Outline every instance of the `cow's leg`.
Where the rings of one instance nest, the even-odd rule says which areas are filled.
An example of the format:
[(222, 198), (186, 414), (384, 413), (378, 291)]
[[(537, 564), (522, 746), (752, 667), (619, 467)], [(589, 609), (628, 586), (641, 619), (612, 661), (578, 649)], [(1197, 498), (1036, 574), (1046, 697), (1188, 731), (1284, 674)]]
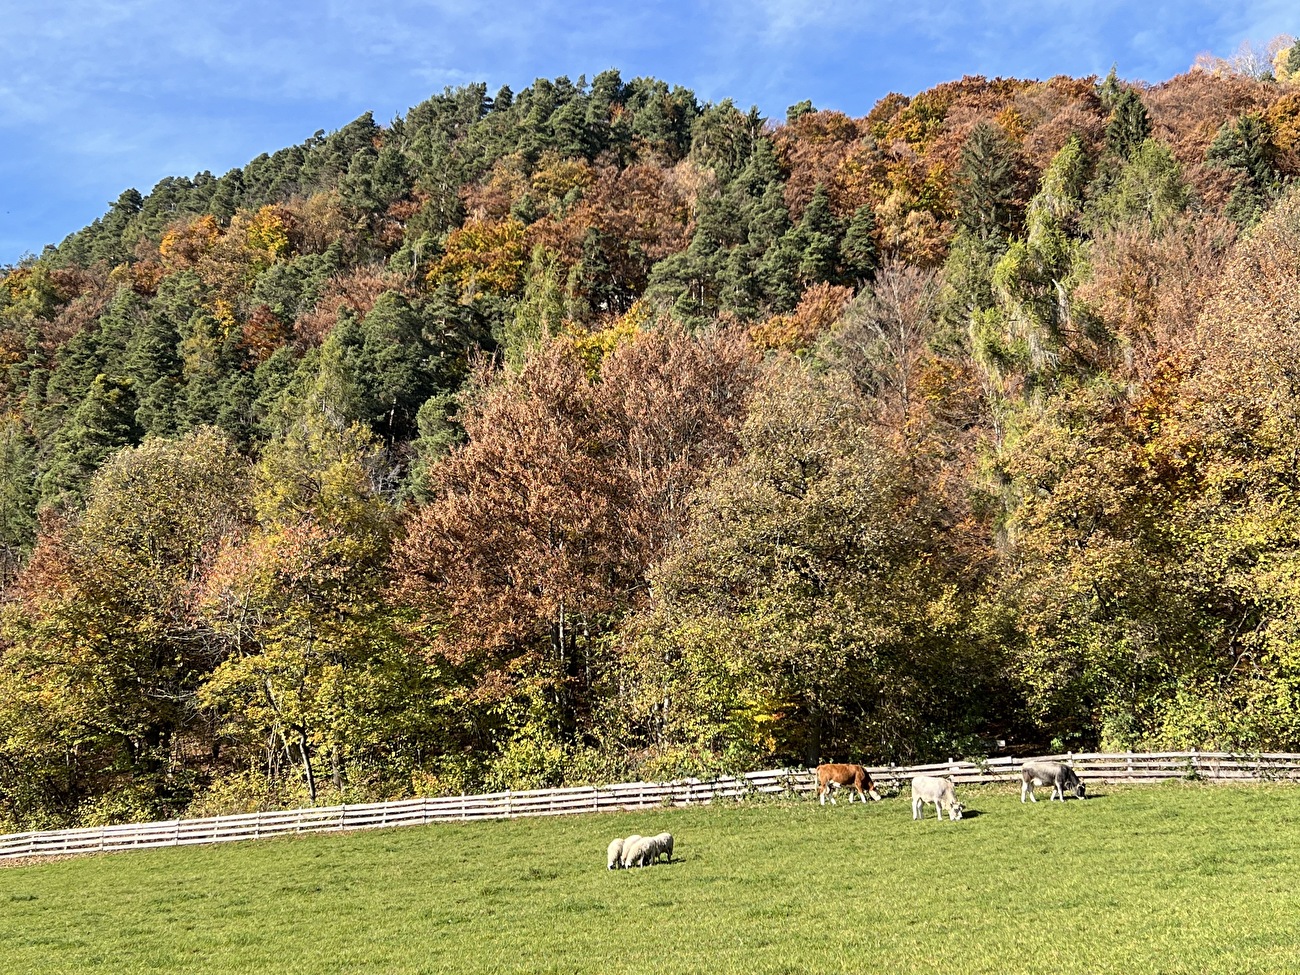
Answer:
[(937, 819), (941, 822), (943, 817), (942, 816), (942, 808), (940, 803), (937, 799), (935, 802), (936, 810), (936, 815)]
[(914, 821), (921, 818), (921, 808), (923, 804), (921, 800), (917, 798), (913, 798), (912, 803), (912, 812)]
[(1059, 781), (1054, 784), (1051, 798), (1058, 799), (1063, 802), (1064, 802), (1063, 790)]
[(826, 795), (828, 788), (824, 785), (819, 788), (819, 797), (820, 805), (824, 806), (826, 799)]

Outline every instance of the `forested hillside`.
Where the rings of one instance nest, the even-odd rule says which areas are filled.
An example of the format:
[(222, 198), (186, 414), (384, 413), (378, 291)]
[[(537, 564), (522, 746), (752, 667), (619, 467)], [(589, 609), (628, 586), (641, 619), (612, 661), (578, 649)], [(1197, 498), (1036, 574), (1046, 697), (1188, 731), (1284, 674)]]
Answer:
[(1300, 747), (1300, 193), (1300, 44), (1265, 79), (1213, 64), (1150, 87), (1109, 78), (961, 79), (909, 97), (891, 93), (859, 120), (801, 103), (776, 120), (648, 78), (541, 79), (523, 91), (450, 88), (383, 126), (367, 116), (224, 174), (166, 179), (146, 195), (128, 189), (100, 220), (0, 275), (0, 826), (13, 828), (225, 811), (282, 803), (542, 785), (831, 759), (894, 761), (1056, 747)]

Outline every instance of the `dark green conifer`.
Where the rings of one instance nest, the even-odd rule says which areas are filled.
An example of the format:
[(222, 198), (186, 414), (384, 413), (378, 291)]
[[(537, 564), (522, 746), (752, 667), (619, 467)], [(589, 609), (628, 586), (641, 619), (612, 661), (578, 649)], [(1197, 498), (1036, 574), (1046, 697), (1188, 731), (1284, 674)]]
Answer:
[(962, 148), (956, 178), (956, 195), (959, 226), (978, 238), (1009, 235), (1013, 213), (1011, 209), (1015, 191), (1014, 176), (1014, 150), (1000, 127), (989, 122), (981, 122), (975, 126)]
[(100, 374), (92, 382), (84, 400), (75, 409), (56, 437), (49, 464), (40, 480), (40, 498), (44, 504), (59, 504), (74, 501), (82, 496), (89, 478), (112, 453), (124, 446), (138, 442), (142, 432), (135, 419), (137, 405), (132, 385), (128, 379)]
[(1249, 226), (1259, 217), (1279, 188), (1281, 180), (1276, 165), (1278, 151), (1272, 140), (1268, 126), (1260, 113), (1248, 113), (1222, 125), (1206, 153), (1208, 163), (1234, 171), (1239, 179), (1230, 196), (1224, 212), (1242, 226)]
[(855, 210), (849, 222), (840, 249), (843, 272), (846, 279), (861, 287), (874, 275), (878, 260), (878, 249), (875, 237), (876, 220), (871, 205), (862, 205)]
[(1110, 150), (1124, 159), (1128, 159), (1131, 154), (1150, 134), (1151, 127), (1148, 114), (1137, 91), (1127, 87), (1117, 98), (1106, 132), (1107, 145)]
[(834, 280), (839, 262), (839, 244), (843, 233), (840, 223), (832, 212), (829, 197), (823, 185), (819, 183), (792, 236), (792, 243), (799, 249), (798, 276), (804, 286)]
[(177, 350), (180, 336), (168, 316), (151, 313), (130, 338), (123, 362), (123, 370), (137, 392), (138, 402), (135, 420), (144, 433), (168, 437), (178, 432), (177, 400), (182, 387), (181, 362)]

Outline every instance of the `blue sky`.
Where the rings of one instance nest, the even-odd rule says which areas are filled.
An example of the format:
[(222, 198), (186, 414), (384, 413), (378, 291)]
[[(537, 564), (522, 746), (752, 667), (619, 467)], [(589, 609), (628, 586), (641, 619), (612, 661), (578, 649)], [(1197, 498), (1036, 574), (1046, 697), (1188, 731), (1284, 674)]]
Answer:
[(810, 97), (816, 106), (862, 115), (889, 90), (910, 94), (964, 74), (1034, 77), (1104, 74), (1114, 62), (1123, 78), (1159, 81), (1185, 70), (1200, 51), (1230, 54), (1242, 40), (1263, 41), (1282, 32), (1300, 34), (1300, 10), (1293, 0), (904, 0), (845, 2), (826, 0), (711, 0), (704, 2), (595, 3), (584, 0), (477, 3), (445, 0), (45, 0), (41, 3), (0, 0), (0, 266), (54, 243), (96, 218), (128, 186), (146, 192), (164, 176), (222, 173), (255, 157), (344, 124), (369, 109), (384, 123), (443, 87), (478, 81), (520, 89), (537, 77), (578, 76), (617, 66), (626, 78), (649, 74), (692, 88), (703, 101), (728, 97), (779, 118), (791, 103)]

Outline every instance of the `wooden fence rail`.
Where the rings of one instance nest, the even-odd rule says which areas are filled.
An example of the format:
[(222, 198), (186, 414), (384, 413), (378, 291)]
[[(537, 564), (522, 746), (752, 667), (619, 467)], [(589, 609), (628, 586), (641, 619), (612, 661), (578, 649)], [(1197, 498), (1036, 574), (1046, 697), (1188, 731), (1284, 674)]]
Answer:
[[(703, 804), (725, 799), (740, 800), (753, 795), (807, 794), (815, 791), (815, 771), (793, 767), (704, 780), (692, 778), (660, 783), (646, 782), (426, 798), (381, 803), (308, 808), (182, 820), (0, 835), (0, 860), (81, 853), (238, 841), (288, 834), (351, 830), (445, 822), (560, 815)], [(1300, 753), (1245, 754), (1194, 752), (1066, 754), (1042, 756), (1041, 760), (1067, 761), (1084, 781), (1133, 782), (1186, 778), (1226, 781), (1300, 780)], [(917, 773), (941, 774), (960, 784), (992, 783), (1017, 780), (1023, 759), (1006, 757), (977, 762), (959, 761), (902, 767), (867, 767), (875, 780), (885, 786), (900, 786)]]

